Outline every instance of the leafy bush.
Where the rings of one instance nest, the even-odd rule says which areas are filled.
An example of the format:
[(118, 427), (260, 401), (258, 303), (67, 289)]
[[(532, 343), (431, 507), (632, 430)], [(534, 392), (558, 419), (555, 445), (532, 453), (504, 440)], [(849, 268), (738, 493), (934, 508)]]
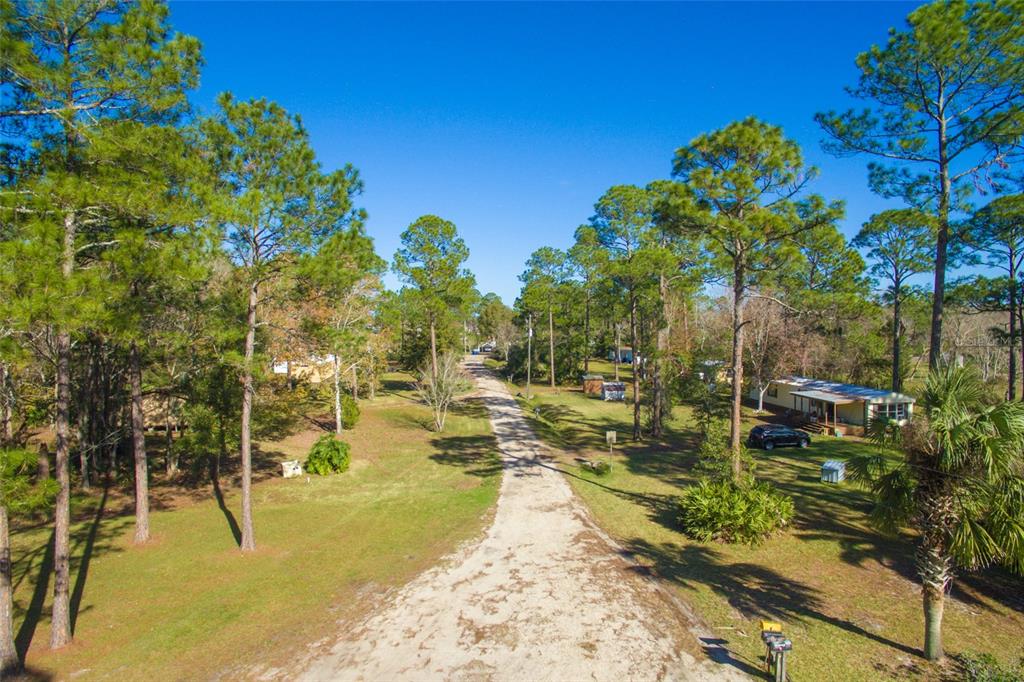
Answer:
[(325, 434), (314, 444), (307, 458), (305, 465), (305, 470), (310, 473), (321, 475), (344, 472), (348, 469), (350, 461), (350, 449), (349, 444), (339, 440), (332, 434)]
[(344, 429), (352, 429), (357, 423), (360, 416), (360, 409), (358, 404), (354, 398), (348, 394), (341, 394), (342, 425)]
[(756, 544), (791, 522), (794, 510), (792, 499), (776, 491), (766, 482), (753, 483), (748, 486), (739, 486), (730, 481), (703, 480), (698, 484), (685, 491), (679, 500), (679, 521), (684, 533), (690, 537), (699, 541), (719, 540), (724, 542)]
[(952, 678), (964, 680), (971, 682), (1024, 682), (1024, 657), (1015, 664), (1003, 664), (990, 654), (979, 654), (963, 653), (953, 657), (956, 669), (953, 673)]

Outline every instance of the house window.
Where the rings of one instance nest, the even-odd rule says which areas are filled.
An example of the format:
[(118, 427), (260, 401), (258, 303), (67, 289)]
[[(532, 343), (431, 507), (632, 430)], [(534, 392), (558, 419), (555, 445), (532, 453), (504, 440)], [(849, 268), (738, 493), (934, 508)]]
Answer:
[(767, 396), (771, 398), (778, 398), (778, 387), (773, 383), (768, 389)]
[(874, 414), (874, 418), (883, 418), (893, 420), (902, 421), (908, 418), (908, 403), (894, 403), (892, 404), (878, 404), (873, 406)]

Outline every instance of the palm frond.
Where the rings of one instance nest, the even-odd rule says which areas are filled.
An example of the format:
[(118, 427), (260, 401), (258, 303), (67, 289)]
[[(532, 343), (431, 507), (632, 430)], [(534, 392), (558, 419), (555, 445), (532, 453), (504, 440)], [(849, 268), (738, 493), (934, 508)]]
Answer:
[(890, 471), (893, 465), (890, 459), (883, 453), (855, 455), (845, 460), (846, 468), (846, 476), (848, 480), (870, 489), (878, 479)]
[(1018, 477), (1007, 480), (996, 489), (988, 505), (988, 512), (985, 517), (985, 524), (993, 540), (1001, 549), (1000, 562), (1019, 574), (1024, 575), (1024, 480)]
[(895, 534), (910, 523), (916, 511), (914, 495), (916, 483), (910, 470), (904, 466), (898, 466), (888, 471), (876, 479), (870, 487), (877, 502), (870, 515), (871, 524), (879, 530), (888, 534)]
[(988, 565), (1001, 558), (1003, 550), (998, 540), (992, 536), (988, 529), (980, 520), (968, 516), (962, 518), (960, 524), (953, 530), (950, 546), (950, 551), (959, 566), (970, 569), (980, 568)]

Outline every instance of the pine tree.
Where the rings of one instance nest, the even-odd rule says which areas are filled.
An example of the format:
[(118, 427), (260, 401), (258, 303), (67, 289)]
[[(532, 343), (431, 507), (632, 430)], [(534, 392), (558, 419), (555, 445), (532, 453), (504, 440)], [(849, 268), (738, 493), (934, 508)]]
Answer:
[(219, 186), (214, 212), (246, 288), (246, 334), (239, 369), (242, 386), (240, 453), (242, 468), (242, 551), (256, 550), (251, 498), (252, 468), (252, 412), (256, 377), (261, 365), (255, 356), (260, 307), (268, 303), (277, 289), (270, 286), (292, 273), (300, 254), (316, 253), (321, 245), (362, 215), (352, 207), (353, 197), (362, 189), (356, 171), (350, 166), (325, 175), (316, 160), (307, 134), (298, 117), (289, 115), (282, 107), (266, 100), (237, 101), (229, 93), (218, 97), (219, 113), (201, 124)]
[(940, 361), (946, 272), (955, 235), (951, 233), (951, 214), (961, 209), (975, 186), (987, 182), (987, 170), (1004, 165), (1024, 132), (1024, 22), (1020, 21), (1024, 6), (1021, 0), (970, 2), (966, 0), (936, 0), (911, 12), (904, 31), (891, 30), (885, 47), (874, 46), (856, 58), (860, 74), (858, 85), (848, 90), (851, 95), (868, 103), (867, 109), (820, 113), (815, 117), (828, 136), (824, 147), (837, 155), (866, 154), (879, 160), (868, 165), (871, 189), (885, 197), (901, 197), (911, 206), (931, 213), (937, 218), (934, 246), (934, 278), (929, 366), (936, 369)]
[(149, 0), (133, 3), (111, 3), (100, 0), (73, 0), (57, 3), (3, 3), (3, 81), (10, 94), (0, 106), (0, 123), (15, 139), (32, 143), (18, 169), (19, 181), (12, 200), (22, 231), (21, 252), (14, 256), (26, 278), (49, 283), (45, 288), (24, 287), (23, 319), (52, 327), (55, 339), (56, 455), (57, 496), (55, 522), (54, 601), (50, 643), (54, 649), (71, 642), (69, 553), (71, 357), (73, 339), (81, 329), (103, 316), (108, 287), (102, 268), (102, 252), (116, 245), (109, 230), (111, 216), (144, 214), (151, 197), (146, 170), (164, 147), (153, 139), (161, 134), (160, 123), (174, 122), (186, 105), (185, 91), (196, 84), (200, 59), (198, 40), (170, 32), (167, 5)]

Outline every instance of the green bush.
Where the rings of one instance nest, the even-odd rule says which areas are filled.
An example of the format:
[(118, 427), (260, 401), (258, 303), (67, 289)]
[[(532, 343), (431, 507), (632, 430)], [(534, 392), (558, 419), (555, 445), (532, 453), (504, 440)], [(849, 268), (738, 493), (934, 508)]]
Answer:
[(767, 482), (753, 483), (747, 486), (739, 486), (730, 481), (703, 480), (698, 484), (685, 491), (679, 500), (679, 521), (684, 533), (694, 539), (705, 542), (715, 540), (731, 543), (756, 544), (791, 522), (794, 510), (792, 499), (776, 491)]
[(319, 438), (310, 451), (305, 464), (305, 470), (310, 473), (321, 475), (344, 472), (348, 469), (350, 461), (350, 449), (349, 444), (339, 440), (332, 434), (325, 434)]
[(963, 653), (953, 657), (956, 668), (950, 678), (965, 680), (969, 682), (1024, 682), (1024, 657), (1015, 664), (1003, 664), (990, 654), (979, 654)]
[(342, 421), (343, 429), (352, 429), (357, 423), (360, 416), (360, 409), (358, 404), (352, 396), (347, 394), (341, 394)]
[(604, 460), (597, 460), (595, 461), (585, 461), (581, 464), (581, 468), (589, 471), (599, 476), (603, 476), (609, 474), (612, 468), (610, 463)]

